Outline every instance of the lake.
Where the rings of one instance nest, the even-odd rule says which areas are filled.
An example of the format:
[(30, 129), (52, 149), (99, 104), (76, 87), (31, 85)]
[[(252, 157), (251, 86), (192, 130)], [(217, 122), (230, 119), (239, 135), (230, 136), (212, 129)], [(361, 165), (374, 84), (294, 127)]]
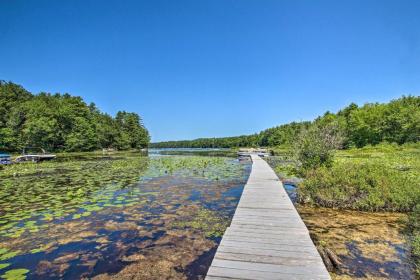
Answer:
[(145, 279), (203, 279), (223, 233), (231, 219), (251, 169), (251, 162), (228, 157), (180, 156), (176, 155), (166, 156), (155, 155), (149, 157), (134, 153), (118, 153), (107, 155), (89, 153), (58, 156), (58, 160), (36, 164), (31, 163), (9, 166), (0, 171), (0, 276), (7, 279), (80, 279), (131, 279), (135, 277)]

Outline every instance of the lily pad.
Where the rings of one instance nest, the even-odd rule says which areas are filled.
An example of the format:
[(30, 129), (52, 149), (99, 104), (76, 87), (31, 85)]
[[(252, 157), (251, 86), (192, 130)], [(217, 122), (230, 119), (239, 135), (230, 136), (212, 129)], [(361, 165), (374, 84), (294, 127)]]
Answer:
[(11, 265), (11, 263), (0, 263), (0, 270), (5, 268)]
[(4, 254), (0, 256), (0, 261), (7, 260), (12, 258), (19, 254), (19, 251), (11, 251), (13, 252), (9, 252)]
[(26, 274), (30, 271), (27, 269), (23, 269), (23, 268), (21, 269), (15, 269), (7, 271), (6, 273), (1, 276), (1, 278), (8, 280), (22, 280), (26, 279)]

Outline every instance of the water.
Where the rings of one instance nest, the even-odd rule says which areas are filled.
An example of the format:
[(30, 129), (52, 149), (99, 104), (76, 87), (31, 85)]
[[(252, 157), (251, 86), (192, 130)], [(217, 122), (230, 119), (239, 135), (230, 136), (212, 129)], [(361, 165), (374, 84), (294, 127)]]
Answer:
[[(327, 247), (338, 255), (343, 264), (333, 273), (334, 279), (346, 279), (350, 278), (367, 279), (415, 279), (414, 269), (410, 262), (410, 252), (404, 232), (404, 223), (405, 215), (396, 213), (369, 213), (363, 212), (311, 207), (296, 204), (299, 213), (311, 233), (311, 237), (317, 246)], [(297, 187), (291, 184), (285, 183), (284, 187), (291, 200), (296, 203), (297, 199)]]
[(298, 212), (307, 226), (316, 245), (329, 248), (339, 257), (342, 263), (338, 269), (333, 272), (334, 279), (347, 279), (351, 278), (364, 279), (416, 279), (413, 266), (410, 260), (410, 249), (406, 238), (404, 234), (406, 215), (397, 213), (372, 213), (357, 211), (329, 209), (325, 208), (317, 208), (306, 206), (298, 206)]
[(10, 166), (0, 172), (0, 276), (11, 279), (77, 279), (81, 278), (114, 279), (161, 279), (166, 277), (176, 279), (200, 279), (204, 277), (220, 238), (230, 221), (250, 172), (250, 162), (240, 162), (233, 158), (192, 156), (142, 157), (137, 154), (117, 154), (105, 157), (101, 155), (87, 156), (81, 154), (76, 157), (62, 157), (59, 161), (36, 164), (26, 164)]
[(296, 203), (297, 199), (297, 190), (296, 186), (295, 186), (291, 184), (284, 183), (283, 185), (290, 199), (293, 203)]
[(230, 149), (222, 148), (161, 148), (159, 149), (149, 149), (148, 152), (149, 156), (157, 156), (180, 155), (189, 155), (210, 156), (223, 156), (236, 157), (236, 152)]

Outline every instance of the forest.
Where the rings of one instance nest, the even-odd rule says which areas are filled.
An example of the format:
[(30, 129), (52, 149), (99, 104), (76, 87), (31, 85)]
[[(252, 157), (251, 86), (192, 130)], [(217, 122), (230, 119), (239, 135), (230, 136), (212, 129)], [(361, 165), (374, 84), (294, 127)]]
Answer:
[(302, 130), (306, 130), (313, 126), (334, 126), (339, 134), (343, 137), (343, 148), (348, 148), (355, 147), (359, 148), (368, 145), (374, 145), (384, 142), (401, 144), (413, 142), (417, 142), (420, 137), (420, 96), (402, 96), (402, 97), (391, 101), (387, 103), (369, 103), (359, 106), (353, 103), (346, 107), (336, 113), (328, 112), (312, 121), (294, 122), (267, 129), (257, 134), (233, 137), (215, 138), (202, 138), (193, 140), (177, 141), (172, 141), (153, 143), (150, 146), (154, 148), (221, 148), (252, 147), (261, 146), (266, 147), (291, 146), (294, 142)]
[(111, 148), (120, 150), (139, 149), (147, 147), (150, 140), (149, 134), (138, 114), (120, 111), (114, 117), (99, 110), (94, 103), (87, 104), (81, 97), (57, 93), (53, 94), (44, 92), (33, 94), (17, 84), (10, 82), (0, 81), (0, 151), (17, 152), (26, 147), (41, 147), (50, 151), (90, 151), (103, 148)]

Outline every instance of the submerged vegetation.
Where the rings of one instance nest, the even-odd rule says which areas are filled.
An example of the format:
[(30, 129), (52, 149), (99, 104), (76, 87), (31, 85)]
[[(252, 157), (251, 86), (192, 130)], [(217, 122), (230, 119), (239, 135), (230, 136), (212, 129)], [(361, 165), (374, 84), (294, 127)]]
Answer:
[(206, 237), (213, 238), (220, 238), (223, 236), (224, 232), (228, 226), (228, 221), (222, 217), (218, 215), (213, 211), (205, 209), (199, 209), (197, 212), (190, 216), (186, 215), (184, 220), (176, 222), (171, 225), (177, 228), (190, 228), (194, 229), (199, 230), (204, 233)]
[(200, 260), (201, 255), (210, 254), (224, 231), (232, 215), (249, 172), (249, 163), (239, 163), (236, 159), (221, 157), (176, 156), (166, 157), (145, 157), (133, 152), (118, 153), (105, 157), (99, 153), (84, 153), (59, 155), (57, 161), (6, 166), (0, 173), (1, 188), (0, 197), (0, 277), (7, 279), (93, 278), (102, 279), (128, 279), (134, 275), (149, 279), (168, 277), (185, 280), (186, 275), (205, 273), (205, 269), (197, 269), (204, 264)]
[(19, 85), (9, 82), (0, 81), (0, 151), (16, 152), (27, 146), (43, 147), (51, 151), (90, 151), (102, 148), (112, 148), (120, 150), (135, 149), (147, 147), (149, 142), (149, 135), (147, 130), (143, 125), (141, 117), (135, 113), (120, 111), (113, 117), (100, 111), (93, 103), (87, 105), (81, 97), (76, 97), (69, 94), (52, 94), (43, 92), (36, 95), (32, 94)]
[(319, 250), (334, 254), (336, 261), (329, 265), (334, 267), (331, 272), (332, 279), (416, 279), (413, 270), (410, 260), (410, 247), (404, 234), (406, 215), (400, 213), (366, 212), (315, 207), (310, 207), (306, 205), (296, 205), (299, 213), (309, 230), (315, 244)]

